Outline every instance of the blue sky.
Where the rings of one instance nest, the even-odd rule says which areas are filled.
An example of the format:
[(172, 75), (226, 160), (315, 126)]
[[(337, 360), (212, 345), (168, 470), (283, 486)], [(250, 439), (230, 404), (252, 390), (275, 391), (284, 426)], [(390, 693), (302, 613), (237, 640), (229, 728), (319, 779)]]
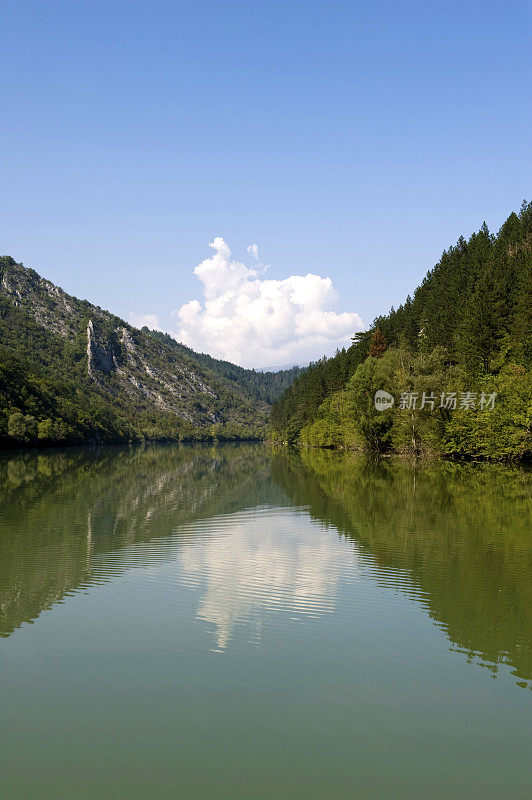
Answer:
[[(161, 328), (185, 332), (194, 346), (256, 366), (321, 355), (360, 318), (366, 324), (411, 292), (447, 246), (486, 223), (494, 230), (531, 194), (530, 5), (525, 2), (251, 2), (162, 2), (0, 1), (0, 25), (3, 33), (0, 248), (71, 292), (132, 320), (155, 314)], [(193, 269), (201, 262), (226, 253), (208, 246), (219, 236), (232, 250), (221, 266), (230, 276), (240, 275), (236, 293), (243, 292), (260, 321), (267, 300), (272, 329), (266, 342), (235, 301), (208, 313), (204, 302), (222, 302)], [(314, 340), (306, 330), (288, 337), (288, 327), (300, 326), (305, 312), (321, 332)], [(337, 298), (326, 283), (296, 284), (289, 277), (309, 274), (331, 279)], [(255, 242), (259, 249), (259, 264), (271, 265), (265, 274), (245, 247)], [(234, 326), (243, 326), (230, 343), (227, 324), (238, 305)], [(314, 298), (302, 304), (294, 292)], [(170, 313), (186, 306), (182, 316)]]

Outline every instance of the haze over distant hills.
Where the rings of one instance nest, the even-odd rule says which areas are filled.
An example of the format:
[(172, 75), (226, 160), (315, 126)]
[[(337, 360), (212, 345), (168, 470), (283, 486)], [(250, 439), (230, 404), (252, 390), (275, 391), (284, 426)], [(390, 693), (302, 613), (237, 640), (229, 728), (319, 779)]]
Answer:
[(268, 367), (264, 367), (256, 368), (257, 372), (265, 373), (270, 372), (277, 372), (295, 369), (299, 368), (303, 368), (307, 365), (297, 364), (286, 364), (282, 365), (277, 365)]

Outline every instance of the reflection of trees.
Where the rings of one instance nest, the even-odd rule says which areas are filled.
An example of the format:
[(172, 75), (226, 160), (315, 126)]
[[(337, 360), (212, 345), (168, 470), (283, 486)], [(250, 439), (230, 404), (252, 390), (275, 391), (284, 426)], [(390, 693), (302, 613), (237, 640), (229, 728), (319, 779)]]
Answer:
[(312, 515), (335, 526), (371, 554), (381, 568), (408, 571), (414, 587), (421, 590), (430, 614), (442, 627), (457, 648), (493, 664), (504, 661), (513, 666), (517, 677), (528, 680), (532, 679), (532, 656), (530, 638), (532, 627), (532, 548), (530, 510), (530, 472), (499, 465), (481, 465), (432, 462), (421, 465), (399, 460), (369, 461), (355, 455), (310, 451), (301, 457), (278, 455), (272, 462), (273, 476), (297, 504), (308, 504)]
[[(468, 465), (436, 462), (420, 465), (398, 460), (367, 461), (352, 454), (309, 452), (301, 456), (273, 455), (270, 466), (264, 447), (244, 444), (235, 446), (164, 446), (22, 454), (0, 459), (0, 635), (8, 635), (25, 621), (31, 621), (69, 592), (112, 576), (105, 568), (105, 555), (171, 535), (182, 524), (267, 504), (287, 505), (289, 496), (295, 504), (309, 506), (313, 518), (332, 525), (357, 543), (380, 568), (373, 576), (386, 580), (386, 571), (400, 570), (408, 576), (400, 588), (415, 593), (457, 648), (493, 664), (506, 660), (520, 679), (532, 679), (532, 655), (529, 636), (532, 624), (530, 472), (497, 465)], [(211, 582), (199, 612), (215, 623), (224, 604), (234, 604), (234, 619), (242, 617), (237, 591), (245, 595), (249, 571), (262, 583), (262, 602), (268, 594), (268, 572), (284, 551), (284, 541), (268, 552), (263, 538), (249, 534), (240, 549), (249, 566), (231, 562), (235, 541), (226, 540), (227, 550), (217, 554), (214, 543), (195, 553), (196, 543), (185, 551), (181, 532), (172, 538), (192, 574), (198, 559), (209, 566)], [(296, 562), (285, 557), (280, 580), (289, 599)], [(113, 559), (113, 575), (131, 565), (127, 556)], [(148, 547), (134, 561), (151, 558)]]
[(38, 455), (34, 453), (0, 458), (0, 635), (8, 635), (23, 622), (32, 620), (68, 592), (102, 577), (95, 574), (95, 557), (155, 538), (168, 536), (182, 523), (220, 513), (228, 513), (270, 501), (284, 503), (280, 491), (271, 484), (265, 451), (259, 445), (242, 445), (218, 447), (205, 446), (108, 448), (93, 452), (85, 450), (55, 451)]

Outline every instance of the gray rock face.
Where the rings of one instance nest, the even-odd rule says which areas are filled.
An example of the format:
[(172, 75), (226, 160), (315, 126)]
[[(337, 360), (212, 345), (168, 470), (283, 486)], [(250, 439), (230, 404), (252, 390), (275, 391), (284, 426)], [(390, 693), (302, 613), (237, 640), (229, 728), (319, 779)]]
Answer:
[(256, 424), (266, 419), (267, 408), (265, 404), (249, 399), (230, 381), (197, 363), (192, 352), (187, 356), (89, 302), (71, 296), (33, 271), (10, 259), (3, 265), (0, 277), (0, 295), (29, 316), (43, 329), (43, 346), (49, 336), (48, 353), (65, 351), (65, 362), (58, 358), (54, 365), (57, 375), (61, 375), (64, 367), (68, 381), (78, 368), (88, 377), (101, 399), (126, 409), (134, 408), (136, 415), (158, 420), (163, 416), (170, 421), (178, 419), (196, 426), (206, 426), (218, 423)]
[(116, 359), (112, 349), (101, 337), (96, 334), (92, 320), (90, 320), (87, 329), (87, 366), (89, 375), (93, 376), (93, 370), (96, 369), (105, 374), (109, 374), (116, 368)]

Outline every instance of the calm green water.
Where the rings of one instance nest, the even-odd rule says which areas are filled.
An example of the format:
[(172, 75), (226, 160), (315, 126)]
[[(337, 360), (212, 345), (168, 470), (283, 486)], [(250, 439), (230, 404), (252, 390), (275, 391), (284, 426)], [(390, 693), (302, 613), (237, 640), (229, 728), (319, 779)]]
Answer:
[(134, 800), (138, 798), (402, 798), (529, 798), (532, 794), (531, 744), (532, 698), (532, 542), (530, 472), (494, 465), (413, 464), (330, 454), (272, 455), (262, 446), (108, 448), (97, 453), (71, 451), (0, 457), (0, 797), (46, 800)]

